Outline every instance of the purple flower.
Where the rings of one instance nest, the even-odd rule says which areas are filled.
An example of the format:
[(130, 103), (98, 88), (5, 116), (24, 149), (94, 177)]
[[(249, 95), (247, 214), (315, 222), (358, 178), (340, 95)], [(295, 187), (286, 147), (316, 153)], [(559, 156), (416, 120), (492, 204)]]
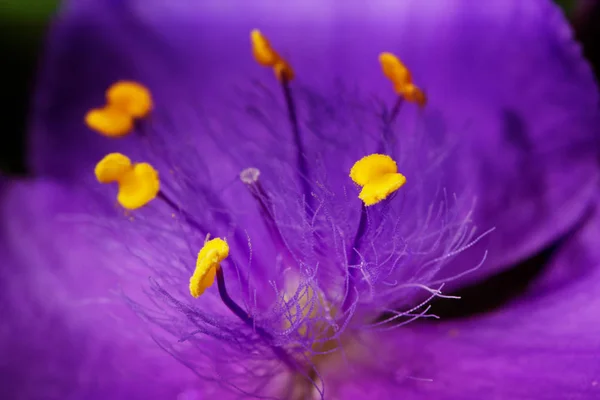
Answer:
[[(340, 2), (297, 1), (276, 8), (269, 2), (166, 2), (155, 0), (103, 1), (82, 0), (65, 3), (52, 30), (33, 115), (31, 159), (36, 178), (28, 182), (3, 182), (2, 299), (2, 396), (15, 399), (113, 399), (290, 398), (467, 399), (596, 398), (599, 390), (598, 266), (598, 97), (595, 82), (560, 12), (549, 1), (487, 1), (484, 8), (466, 1)], [(522, 296), (483, 316), (438, 321), (429, 311), (428, 301), (506, 270), (551, 246), (555, 249), (545, 267)], [(276, 53), (253, 55), (249, 32), (260, 28)], [(383, 51), (399, 56), (411, 73), (408, 79), (391, 57), (379, 65)], [(105, 92), (117, 81), (144, 85), (124, 88), (125, 95)], [(122, 138), (108, 138), (85, 126), (89, 125)], [(117, 187), (99, 184), (117, 179), (120, 204), (115, 204)]]

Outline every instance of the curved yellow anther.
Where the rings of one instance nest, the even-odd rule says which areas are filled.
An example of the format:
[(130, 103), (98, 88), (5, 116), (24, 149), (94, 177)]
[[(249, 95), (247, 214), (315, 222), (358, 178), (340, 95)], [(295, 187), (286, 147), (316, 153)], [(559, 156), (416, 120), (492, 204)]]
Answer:
[(197, 258), (196, 267), (194, 272), (190, 279), (189, 288), (190, 294), (196, 298), (203, 294), (206, 289), (213, 285), (217, 270), (220, 266), (220, 264), (229, 254), (229, 247), (226, 241), (220, 238), (216, 238), (206, 242), (200, 251)]
[(402, 174), (396, 173), (391, 174), (386, 174), (374, 179), (364, 186), (359, 194), (359, 198), (363, 201), (366, 206), (373, 205), (383, 200), (404, 185), (406, 179)]
[(258, 30), (254, 28), (251, 32), (250, 36), (253, 55), (258, 64), (267, 67), (272, 67), (278, 80), (283, 81), (291, 81), (294, 77), (294, 72), (289, 63), (278, 54), (271, 46), (267, 38)]
[(362, 158), (355, 163), (351, 169), (350, 174), (351, 179), (357, 184), (361, 186), (364, 186), (375, 178), (383, 175), (397, 172), (397, 166), (395, 161), (389, 156), (381, 154), (372, 154)]
[(384, 52), (379, 55), (379, 59), (383, 73), (392, 83), (395, 91), (398, 95), (403, 97), (407, 101), (415, 102), (421, 106), (426, 105), (426, 98), (424, 92), (421, 90), (413, 83), (411, 74), (407, 67), (392, 53)]
[(146, 116), (152, 109), (152, 99), (150, 91), (144, 85), (131, 81), (119, 81), (110, 86), (106, 92), (107, 104), (109, 108), (116, 109), (133, 118), (141, 118)]
[(160, 188), (160, 183), (157, 171), (149, 163), (140, 163), (132, 164), (129, 158), (119, 153), (111, 153), (104, 157), (95, 167), (95, 173), (97, 180), (101, 183), (109, 183), (116, 182), (119, 188), (117, 197), (117, 201), (125, 208), (131, 210), (136, 209), (145, 205), (156, 197)]
[(130, 159), (126, 156), (120, 153), (110, 153), (103, 158), (96, 166), (94, 171), (98, 182), (106, 184), (114, 182), (118, 182), (118, 180), (132, 169), (132, 165)]
[(381, 154), (373, 154), (364, 157), (355, 163), (351, 169), (350, 174), (351, 179), (357, 184), (362, 187), (359, 197), (367, 207), (383, 200), (404, 185), (406, 179), (402, 174), (398, 173), (396, 162), (391, 157)]
[(85, 117), (85, 122), (87, 126), (105, 136), (112, 137), (121, 137), (127, 135), (133, 128), (134, 122), (132, 117), (116, 109), (105, 107), (90, 110)]

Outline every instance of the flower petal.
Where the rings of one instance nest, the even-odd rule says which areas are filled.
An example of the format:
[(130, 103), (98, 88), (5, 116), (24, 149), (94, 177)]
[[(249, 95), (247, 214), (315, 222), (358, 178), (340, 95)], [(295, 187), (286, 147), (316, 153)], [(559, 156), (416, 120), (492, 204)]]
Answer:
[(336, 389), (330, 392), (331, 398), (358, 398), (367, 393), (381, 399), (420, 399), (425, 398), (448, 399), (482, 399), (596, 398), (600, 395), (599, 362), (597, 355), (600, 350), (600, 295), (600, 253), (597, 243), (600, 236), (600, 209), (596, 208), (583, 227), (576, 233), (557, 251), (544, 274), (537, 279), (527, 294), (501, 310), (483, 317), (429, 324), (416, 324), (372, 337), (372, 361), (382, 354), (380, 368), (355, 368), (352, 376), (344, 375), (331, 379), (330, 389), (338, 385)]
[[(0, 299), (3, 305), (0, 314), (4, 325), (0, 333), (0, 348), (3, 355), (2, 368), (4, 377), (0, 389), (5, 397), (13, 399), (91, 399), (176, 398), (178, 394), (198, 389), (196, 376), (157, 345), (146, 326), (133, 312), (119, 293), (119, 287), (130, 292), (140, 281), (127, 282), (117, 275), (121, 270), (106, 264), (115, 261), (98, 245), (94, 248), (69, 221), (61, 220), (63, 211), (68, 210), (71, 216), (80, 205), (76, 194), (50, 182), (7, 184), (2, 200), (2, 230), (0, 234), (0, 253), (2, 264), (0, 279)], [(122, 268), (132, 261), (122, 255), (117, 257)], [(104, 238), (96, 238), (95, 243), (101, 243)]]

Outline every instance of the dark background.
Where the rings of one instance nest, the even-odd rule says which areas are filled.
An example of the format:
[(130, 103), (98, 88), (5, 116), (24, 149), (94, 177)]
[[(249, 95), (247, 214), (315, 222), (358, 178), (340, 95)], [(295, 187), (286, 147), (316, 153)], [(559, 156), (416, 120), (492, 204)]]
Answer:
[(39, 53), (42, 47), (47, 24), (58, 1), (54, 0), (0, 0), (0, 117), (0, 171), (15, 174), (25, 174), (25, 167), (24, 154), (30, 102), (30, 98), (34, 88), (34, 78), (36, 74)]
[[(35, 84), (36, 71), (40, 62), (39, 56), (44, 44), (44, 36), (48, 23), (57, 4), (58, 0), (0, 0), (0, 52), (1, 56), (0, 91), (1, 100), (0, 113), (0, 172), (21, 175), (26, 173), (25, 151), (28, 122), (28, 113)], [(600, 0), (556, 0), (563, 8), (572, 22), (578, 37), (582, 43), (587, 56), (594, 66), (598, 77), (600, 62)]]

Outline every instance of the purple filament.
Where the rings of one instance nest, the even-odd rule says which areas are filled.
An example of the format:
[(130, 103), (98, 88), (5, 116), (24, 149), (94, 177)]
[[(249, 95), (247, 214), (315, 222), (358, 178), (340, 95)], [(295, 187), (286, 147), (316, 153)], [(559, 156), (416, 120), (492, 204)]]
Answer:
[[(389, 115), (389, 117), (385, 112), (382, 119), (384, 119), (383, 128), (382, 142), (378, 148), (378, 153), (384, 153), (389, 152), (388, 149), (389, 147), (394, 148), (394, 139), (392, 136), (392, 127), (399, 114), (405, 99), (399, 96), (398, 97)], [(394, 154), (389, 154), (392, 156)]]
[[(358, 264), (359, 260), (359, 256), (356, 250), (361, 246), (362, 239), (366, 232), (367, 228), (367, 213), (366, 206), (362, 203), (359, 223), (352, 245), (349, 250), (350, 255), (349, 258), (349, 265), (354, 266)], [(342, 311), (346, 312), (353, 302), (352, 290), (355, 286), (355, 277), (357, 268), (355, 267), (349, 269), (349, 276), (347, 293), (342, 306)]]
[(282, 87), (286, 105), (290, 125), (292, 130), (294, 142), (296, 150), (297, 165), (299, 178), (302, 191), (305, 196), (305, 205), (306, 215), (310, 217), (312, 208), (312, 199), (310, 186), (307, 180), (308, 178), (308, 168), (304, 154), (304, 148), (300, 132), (296, 108), (288, 80), (282, 79)]
[[(242, 180), (248, 188), (252, 196), (259, 204), (260, 212), (264, 219), (272, 239), (279, 248), (286, 248), (284, 241), (274, 219), (271, 199), (262, 186), (258, 179), (258, 170), (256, 170), (256, 177), (247, 177), (241, 176)], [(251, 169), (248, 169), (243, 172), (249, 171)]]
[(280, 359), (283, 363), (293, 371), (299, 370), (300, 369), (297, 364), (283, 348), (272, 344), (273, 339), (272, 335), (259, 326), (256, 326), (251, 316), (240, 307), (227, 293), (223, 269), (219, 266), (216, 273), (219, 294), (223, 302), (232, 313), (238, 317), (267, 343), (271, 348), (276, 357)]

